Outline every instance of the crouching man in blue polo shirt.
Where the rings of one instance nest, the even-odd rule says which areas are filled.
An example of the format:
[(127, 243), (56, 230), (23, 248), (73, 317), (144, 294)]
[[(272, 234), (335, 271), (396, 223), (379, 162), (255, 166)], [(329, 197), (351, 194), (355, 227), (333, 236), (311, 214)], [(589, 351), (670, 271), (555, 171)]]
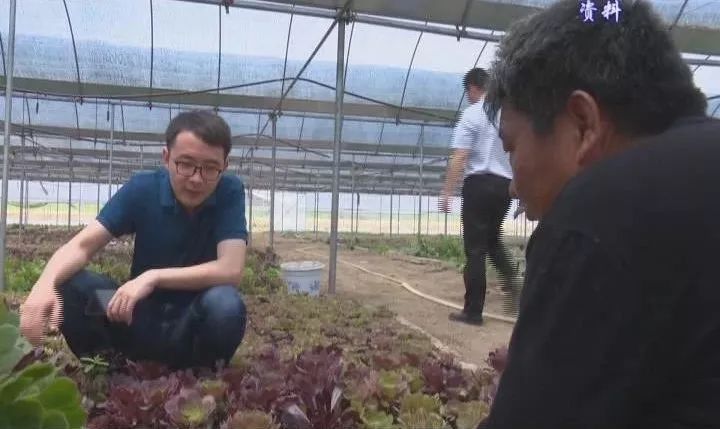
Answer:
[[(221, 361), (228, 362), (243, 339), (246, 322), (246, 308), (236, 286), (241, 280), (245, 261), (247, 236), (242, 182), (235, 176), (224, 175), (231, 146), (230, 128), (223, 119), (210, 112), (194, 111), (180, 114), (168, 125), (162, 157), (165, 167), (156, 171), (137, 173), (110, 200), (93, 221), (53, 255), (21, 308), (21, 331), (33, 344), (39, 344), (50, 328), (60, 329), (73, 353), (81, 357), (114, 350), (133, 360), (152, 360), (177, 368), (212, 366)], [(115, 237), (135, 233), (135, 244), (130, 280), (119, 286), (109, 278), (83, 269), (96, 253)]]

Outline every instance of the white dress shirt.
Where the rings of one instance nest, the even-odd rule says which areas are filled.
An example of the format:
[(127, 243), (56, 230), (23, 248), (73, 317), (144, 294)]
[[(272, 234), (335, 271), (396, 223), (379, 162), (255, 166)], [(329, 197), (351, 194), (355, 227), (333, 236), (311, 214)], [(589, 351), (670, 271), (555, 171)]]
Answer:
[(466, 149), (470, 151), (468, 162), (465, 169), (465, 176), (480, 174), (492, 174), (512, 179), (512, 172), (509, 160), (509, 156), (504, 150), (495, 125), (490, 122), (483, 108), (483, 99), (467, 107), (463, 112), (454, 130), (451, 148), (456, 149)]

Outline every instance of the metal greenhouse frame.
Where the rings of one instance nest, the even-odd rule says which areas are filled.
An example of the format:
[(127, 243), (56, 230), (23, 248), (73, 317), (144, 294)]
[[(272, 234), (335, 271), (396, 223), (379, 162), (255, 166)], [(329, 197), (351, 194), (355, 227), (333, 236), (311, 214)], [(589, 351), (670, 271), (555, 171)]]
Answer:
[[(108, 184), (108, 195), (136, 171), (159, 166), (164, 132), (147, 124), (163, 121), (184, 108), (211, 108), (231, 121), (234, 133), (229, 170), (245, 177), (249, 193), (249, 223), (252, 227), (253, 188), (270, 190), (270, 245), (274, 243), (276, 191), (313, 193), (316, 214), (319, 192), (331, 192), (329, 292), (334, 294), (337, 265), (339, 196), (343, 192), (360, 193), (390, 195), (391, 233), (394, 195), (418, 195), (417, 233), (422, 234), (423, 197), (436, 196), (441, 190), (451, 129), (463, 105), (464, 94), (452, 101), (425, 104), (410, 99), (408, 85), (424, 34), (481, 42), (477, 65), (489, 45), (497, 43), (510, 23), (549, 4), (550, 0), (406, 0), (400, 1), (350, 0), (165, 0), (164, 4), (193, 4), (218, 10), (217, 72), (212, 85), (186, 85), (180, 78), (169, 87), (162, 86), (171, 71), (158, 69), (155, 4), (149, 0), (150, 31), (149, 46), (149, 80), (132, 83), (83, 78), (81, 64), (84, 42), (77, 39), (68, 0), (54, 0), (62, 3), (67, 27), (74, 69), (60, 77), (23, 66), (23, 73), (15, 77), (17, 0), (5, 0), (8, 12), (8, 33), (0, 42), (4, 74), (2, 82), (5, 98), (2, 198), (0, 213), (0, 271), (4, 272), (9, 180), (97, 183), (100, 205), (100, 184)], [(239, 71), (241, 66), (223, 63), (223, 16), (249, 10), (290, 16), (281, 75), (223, 85), (224, 73)], [(348, 90), (348, 71), (356, 23), (417, 32), (417, 39), (400, 86), (402, 90), (398, 102), (391, 102), (378, 91), (371, 91), (372, 75), (362, 92)], [(717, 6), (709, 12), (702, 0), (676, 0), (674, 5), (658, 4), (676, 42), (692, 69), (720, 67), (720, 12)], [(288, 57), (294, 16), (329, 20), (326, 31), (298, 70), (288, 75)], [(307, 75), (313, 61), (334, 33), (337, 37), (333, 84)], [(41, 104), (55, 116), (39, 120), (38, 112)], [(709, 113), (717, 116), (720, 104), (716, 94), (707, 94), (711, 101), (718, 101)], [(269, 87), (280, 87), (280, 93), (262, 92)], [(310, 96), (297, 95), (303, 91), (314, 93)]]

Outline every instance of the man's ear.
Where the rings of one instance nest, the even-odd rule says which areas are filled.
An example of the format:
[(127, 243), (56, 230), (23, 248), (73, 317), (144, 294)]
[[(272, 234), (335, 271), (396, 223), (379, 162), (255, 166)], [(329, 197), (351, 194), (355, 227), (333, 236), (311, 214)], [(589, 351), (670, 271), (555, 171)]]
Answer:
[(167, 147), (168, 146), (164, 147), (163, 146), (162, 155), (162, 160), (165, 165), (165, 166), (169, 166), (169, 151)]
[(583, 167), (593, 163), (602, 158), (606, 141), (606, 124), (602, 116), (599, 105), (591, 95), (584, 91), (576, 90), (570, 94), (566, 107), (569, 118), (576, 132), (577, 143), (576, 150), (576, 161), (578, 166)]

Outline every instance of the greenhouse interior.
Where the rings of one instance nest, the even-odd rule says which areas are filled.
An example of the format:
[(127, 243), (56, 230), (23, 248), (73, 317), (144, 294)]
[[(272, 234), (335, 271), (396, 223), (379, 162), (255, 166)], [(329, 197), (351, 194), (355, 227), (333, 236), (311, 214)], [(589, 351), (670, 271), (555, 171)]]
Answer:
[[(0, 15), (4, 137), (1, 253), (5, 275), (0, 288), (16, 298), (27, 292), (52, 252), (39, 249), (47, 243), (63, 244), (53, 234), (66, 239), (93, 220), (107, 201), (137, 172), (161, 168), (166, 126), (178, 113), (198, 109), (213, 110), (229, 124), (233, 135), (227, 174), (236, 174), (244, 182), (250, 245), (260, 254), (252, 255), (255, 288), (264, 281), (274, 285), (279, 271), (275, 260), (315, 259), (326, 265), (321, 282), (330, 295), (347, 296), (362, 303), (402, 308), (402, 293), (417, 300), (394, 333), (383, 333), (379, 342), (405, 335), (408, 352), (436, 349), (435, 342), (445, 342), (462, 357), (476, 356), (470, 367), (481, 367), (493, 344), (506, 343), (515, 318), (501, 316), (501, 298), (495, 297), (488, 310), (497, 313), (497, 326), (481, 344), (466, 345), (456, 338), (471, 331), (441, 333), (447, 326), (429, 308), (457, 308), (462, 299), (462, 229), (459, 194), (453, 200), (448, 214), (439, 209), (455, 123), (468, 102), (462, 83), (463, 75), (473, 67), (489, 68), (506, 29), (513, 22), (553, 3), (547, 0), (410, 0), (381, 2), (369, 0), (102, 0), (0, 0)], [(652, 0), (708, 101), (708, 116), (720, 117), (720, 2), (712, 0)], [(317, 345), (327, 326), (341, 323), (344, 314), (357, 312), (357, 320), (371, 319), (369, 332), (379, 333), (396, 319), (376, 310), (360, 310), (342, 301), (302, 303), (304, 311), (325, 314), (317, 326), (304, 327), (294, 344)], [(518, 204), (514, 201), (502, 227), (518, 265), (536, 223), (513, 213)], [(382, 374), (393, 400), (398, 398), (401, 381), (417, 376), (423, 367), (373, 357), (387, 366)], [(265, 320), (241, 358), (257, 357), (258, 347), (286, 325), (301, 329), (290, 313)], [(111, 420), (120, 427), (142, 427), (140, 422), (176, 418), (167, 406), (123, 421), (117, 408)], [(103, 374), (107, 364), (82, 362), (76, 379), (82, 395), (99, 389), (87, 375)], [(252, 297), (257, 316), (291, 307), (285, 296), (275, 304)], [(480, 390), (471, 402), (455, 397), (461, 403), (482, 406), (486, 394), (478, 378), (465, 380), (462, 388)], [(403, 419), (388, 411), (362, 414), (361, 420), (394, 424)], [(123, 240), (119, 241), (120, 262), (97, 263), (110, 272), (127, 263)], [(270, 409), (270, 405), (252, 407), (258, 396), (231, 410)], [(435, 281), (432, 275), (442, 269), (452, 273), (452, 280)], [(428, 284), (452, 285), (452, 293), (439, 292)], [(319, 351), (329, 362), (337, 357), (330, 348)], [(317, 409), (311, 427), (323, 427)], [(411, 376), (397, 369), (405, 365), (418, 373)], [(273, 390), (278, 382), (257, 375)], [(233, 389), (233, 381), (223, 380), (221, 389)], [(266, 365), (282, 365), (265, 355)], [(239, 418), (266, 419), (269, 414)], [(432, 392), (447, 395), (442, 387)]]

